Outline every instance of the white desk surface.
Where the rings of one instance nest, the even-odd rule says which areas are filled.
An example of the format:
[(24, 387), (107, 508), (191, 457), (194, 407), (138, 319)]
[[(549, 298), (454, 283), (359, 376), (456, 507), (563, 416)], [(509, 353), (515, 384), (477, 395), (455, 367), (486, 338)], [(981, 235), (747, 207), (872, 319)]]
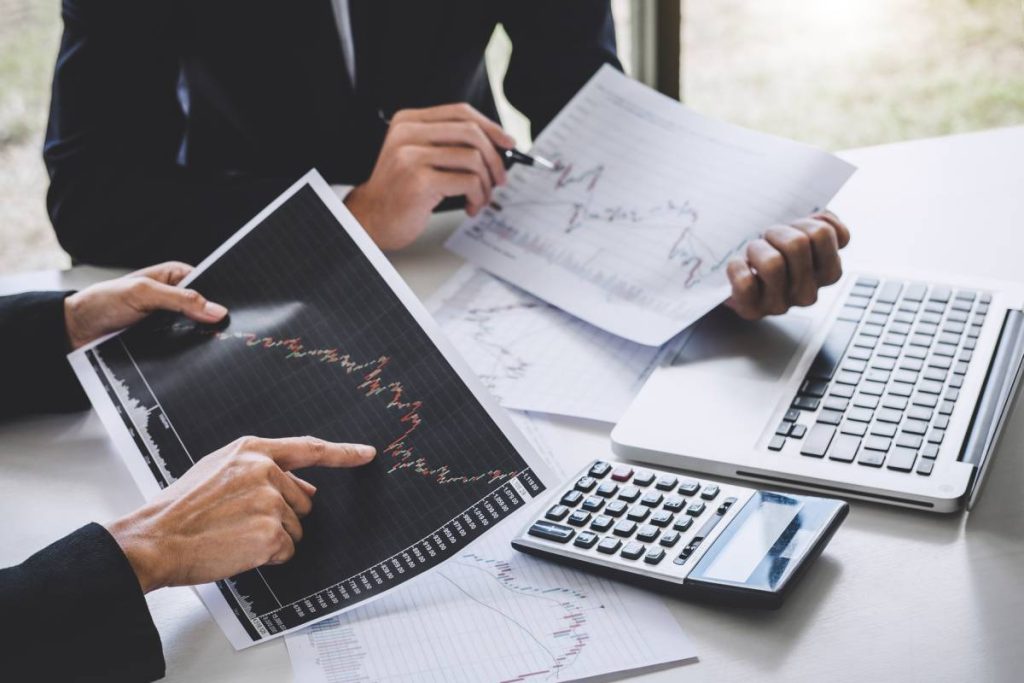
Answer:
[[(894, 680), (903, 681), (1021, 680), (1024, 670), (1024, 460), (1024, 418), (1018, 409), (1002, 442), (981, 500), (972, 513), (944, 516), (853, 502), (851, 514), (813, 570), (780, 611), (757, 612), (696, 605), (665, 599), (698, 646), (699, 663), (637, 677), (645, 681)], [(1024, 126), (974, 134), (880, 146), (842, 154), (861, 168), (832, 206), (851, 225), (854, 237), (846, 256), (848, 265), (898, 270), (902, 267), (1020, 280), (1024, 242)], [(91, 520), (106, 521), (142, 502), (94, 413), (0, 423), (0, 535), (0, 567), (19, 562), (35, 550)], [(292, 675), (282, 639), (236, 654), (189, 589), (168, 589), (152, 594), (148, 599), (164, 642), (169, 681), (290, 681)], [(431, 293), (460, 262), (442, 248), (443, 240), (459, 217), (437, 217), (425, 239), (393, 260), (421, 297)], [(0, 279), (0, 292), (83, 284), (109, 274), (101, 269), (79, 268), (67, 273), (39, 273)], [(567, 422), (566, 426), (590, 437), (594, 450), (564, 457), (586, 459), (606, 449), (608, 428)]]

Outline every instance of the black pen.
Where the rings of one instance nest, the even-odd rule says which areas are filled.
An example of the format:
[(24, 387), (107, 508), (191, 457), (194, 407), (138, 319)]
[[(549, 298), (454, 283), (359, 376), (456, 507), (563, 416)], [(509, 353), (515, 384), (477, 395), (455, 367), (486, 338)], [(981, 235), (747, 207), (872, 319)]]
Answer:
[(514, 163), (538, 167), (553, 171), (558, 170), (555, 164), (544, 158), (536, 155), (532, 156), (519, 151), (515, 149), (506, 149), (496, 146), (499, 153), (503, 158), (508, 166)]
[[(554, 163), (540, 156), (532, 156), (521, 152), (513, 148), (508, 149), (495, 145), (495, 148), (503, 159), (507, 167), (515, 163), (522, 164), (528, 166), (534, 166), (553, 171), (558, 170)], [(379, 119), (386, 127), (390, 125), (392, 119), (382, 110), (378, 108), (377, 113)]]

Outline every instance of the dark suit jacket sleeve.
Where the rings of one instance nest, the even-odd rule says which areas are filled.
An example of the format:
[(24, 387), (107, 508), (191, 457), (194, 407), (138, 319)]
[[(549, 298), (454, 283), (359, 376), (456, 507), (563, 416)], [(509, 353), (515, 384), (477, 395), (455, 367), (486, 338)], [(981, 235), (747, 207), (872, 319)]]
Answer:
[(134, 572), (117, 543), (101, 525), (90, 524), (36, 553), (18, 566), (0, 570), (0, 669), (6, 681), (152, 681), (164, 676), (165, 666), (160, 639)]
[(89, 403), (65, 356), (70, 350), (65, 327), (64, 300), (69, 292), (37, 292), (0, 297), (0, 375), (4, 383), (4, 390), (0, 392), (0, 419), (41, 412), (62, 412), (87, 409)]
[(613, 19), (609, 0), (507, 0), (499, 17), (514, 45), (503, 88), (509, 101), (530, 119), (534, 138), (603, 64), (609, 64), (621, 70), (621, 65), (617, 57)]
[(201, 173), (185, 170), (176, 163), (185, 120), (177, 98), (179, 48), (170, 42), (175, 16), (173, 2), (125, 0), (63, 0), (64, 31), (55, 69), (49, 122), (43, 154), (51, 179), (47, 201), (50, 217), (62, 246), (76, 259), (98, 264), (140, 266), (171, 259), (197, 263), (295, 180)]

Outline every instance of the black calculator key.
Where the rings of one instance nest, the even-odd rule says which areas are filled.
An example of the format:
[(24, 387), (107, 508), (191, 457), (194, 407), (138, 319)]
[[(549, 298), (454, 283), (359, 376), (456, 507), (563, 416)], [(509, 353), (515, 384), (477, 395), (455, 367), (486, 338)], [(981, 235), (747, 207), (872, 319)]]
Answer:
[(621, 541), (613, 537), (605, 537), (597, 546), (598, 551), (605, 554), (614, 554), (621, 546)]
[(664, 510), (656, 511), (651, 515), (650, 523), (661, 527), (665, 527), (672, 523), (674, 516), (672, 513)]
[(628, 481), (633, 475), (633, 469), (628, 466), (620, 466), (615, 468), (611, 475), (611, 476), (615, 481), (624, 482)]
[(588, 549), (594, 546), (598, 542), (599, 536), (591, 531), (581, 531), (577, 536), (573, 543), (576, 546)]
[(626, 559), (634, 560), (643, 555), (646, 550), (645, 546), (636, 542), (628, 542), (619, 554)]
[(627, 520), (621, 520), (613, 527), (613, 533), (618, 536), (627, 537), (631, 536), (637, 528), (637, 524), (635, 522)]
[(786, 421), (794, 422), (799, 419), (800, 411), (793, 409), (788, 409), (783, 419)]
[(574, 507), (582, 500), (584, 495), (581, 491), (575, 490), (571, 490), (563, 494), (560, 503), (569, 507)]
[(560, 521), (568, 515), (569, 509), (563, 505), (559, 504), (551, 507), (547, 512), (545, 516), (548, 519), (554, 521)]
[(659, 540), (659, 544), (666, 547), (672, 547), (677, 543), (681, 536), (680, 532), (672, 530), (674, 531), (666, 531)]
[(639, 471), (634, 476), (633, 480), (636, 485), (642, 487), (646, 487), (651, 485), (655, 481), (656, 475), (649, 471)]
[(706, 508), (705, 503), (697, 501), (693, 503), (687, 508), (686, 513), (692, 517), (696, 517), (702, 514)]
[(630, 520), (641, 522), (646, 520), (650, 513), (650, 508), (640, 505), (635, 505), (627, 512), (627, 518)]
[(665, 498), (663, 509), (672, 512), (678, 512), (682, 510), (685, 504), (685, 499), (676, 495), (672, 495)]
[(641, 499), (641, 504), (651, 507), (656, 507), (660, 505), (664, 499), (664, 495), (656, 491), (650, 491), (645, 493)]
[(622, 501), (615, 500), (617, 501), (610, 501), (606, 506), (604, 510), (605, 514), (615, 517), (619, 517), (624, 513), (628, 506)]
[(635, 502), (640, 496), (640, 490), (635, 486), (630, 485), (622, 488), (619, 494), (620, 499), (627, 502)]
[(692, 480), (685, 480), (680, 483), (678, 492), (686, 496), (691, 496), (696, 495), (700, 488), (700, 484), (696, 481)]
[(679, 517), (673, 525), (673, 529), (681, 532), (685, 532), (691, 528), (693, 524), (693, 517)]
[(596, 479), (600, 479), (606, 476), (612, 469), (609, 463), (602, 461), (597, 461), (592, 466), (589, 471), (590, 476)]
[(562, 525), (549, 522), (542, 520), (537, 520), (530, 528), (528, 533), (533, 536), (561, 543), (567, 542), (573, 538), (575, 532), (572, 528)]
[(576, 510), (569, 515), (567, 520), (570, 525), (581, 527), (586, 525), (590, 520), (592, 516), (591, 513), (581, 510)]
[(596, 496), (589, 496), (582, 502), (581, 509), (593, 512), (599, 511), (603, 507), (605, 500)]
[(713, 500), (718, 494), (720, 490), (717, 485), (706, 485), (699, 496), (705, 500)]
[(663, 491), (673, 491), (678, 483), (678, 478), (671, 475), (663, 475), (656, 481), (656, 488)]
[(646, 524), (639, 527), (636, 534), (636, 540), (647, 543), (655, 541), (660, 534), (660, 530), (656, 527), (650, 524)]
[(588, 476), (583, 476), (576, 483), (575, 488), (580, 491), (584, 492), (588, 492), (595, 488), (597, 483), (595, 479)]
[(609, 481), (600, 484), (596, 490), (597, 494), (604, 497), (612, 497), (618, 492), (619, 486), (613, 482)]
[(596, 515), (590, 526), (591, 529), (598, 532), (605, 532), (612, 527), (614, 520), (610, 517), (606, 515)]
[(664, 550), (660, 548), (654, 548), (649, 550), (644, 557), (644, 563), (655, 565), (662, 561), (666, 554)]

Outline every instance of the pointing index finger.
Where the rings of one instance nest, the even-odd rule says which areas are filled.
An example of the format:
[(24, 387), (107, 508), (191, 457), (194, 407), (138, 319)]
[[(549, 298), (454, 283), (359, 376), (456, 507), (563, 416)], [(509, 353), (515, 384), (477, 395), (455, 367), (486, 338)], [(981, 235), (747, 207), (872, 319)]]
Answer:
[(311, 436), (260, 440), (259, 450), (269, 457), (283, 470), (287, 471), (314, 466), (337, 467), (354, 467), (363, 465), (371, 461), (377, 452), (372, 446), (360, 444), (340, 443), (331, 442)]

